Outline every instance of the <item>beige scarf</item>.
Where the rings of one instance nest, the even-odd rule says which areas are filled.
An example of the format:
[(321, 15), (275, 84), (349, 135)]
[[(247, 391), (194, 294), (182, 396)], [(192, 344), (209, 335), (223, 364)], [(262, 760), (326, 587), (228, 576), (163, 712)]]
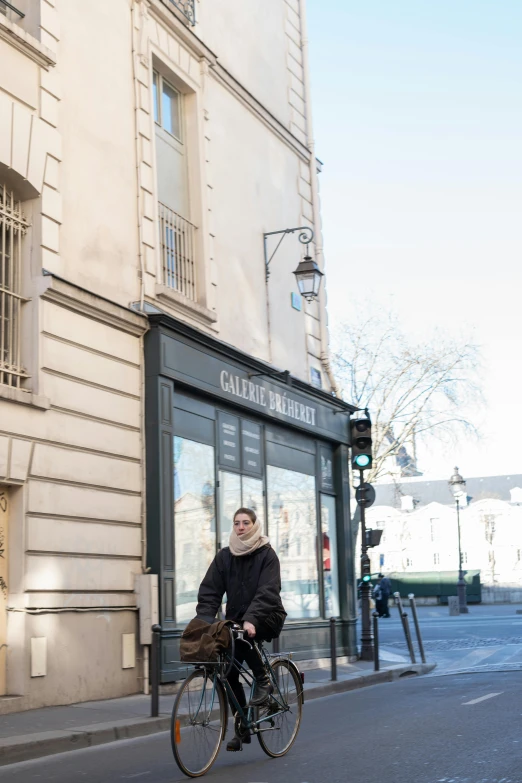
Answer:
[(259, 521), (257, 519), (250, 531), (239, 537), (233, 528), (230, 535), (229, 546), (231, 553), (235, 556), (243, 556), (251, 553), (263, 546), (269, 543), (269, 538), (263, 535)]

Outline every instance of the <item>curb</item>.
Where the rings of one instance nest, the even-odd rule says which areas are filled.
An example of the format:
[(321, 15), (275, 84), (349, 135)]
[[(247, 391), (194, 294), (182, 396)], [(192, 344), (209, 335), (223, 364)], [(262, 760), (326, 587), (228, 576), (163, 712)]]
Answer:
[(414, 664), (399, 666), (393, 668), (351, 678), (352, 679), (325, 683), (326, 684), (315, 687), (308, 690), (305, 685), (304, 697), (305, 702), (315, 699), (374, 685), (396, 681), (404, 677), (415, 675), (424, 675), (429, 673), (435, 669), (437, 664), (433, 663), (428, 664)]
[[(60, 753), (87, 748), (120, 740), (136, 738), (170, 730), (170, 715), (165, 717), (128, 719), (78, 727), (71, 731), (59, 730), (0, 739), (0, 767)], [(306, 689), (304, 693), (305, 702), (331, 695), (383, 683), (395, 681), (405, 676), (427, 674), (435, 668), (436, 664), (411, 664), (359, 676), (350, 679), (327, 683)]]
[(140, 718), (115, 721), (76, 728), (72, 731), (62, 730), (52, 731), (0, 739), (0, 767), (46, 756), (100, 745), (123, 739), (130, 739), (149, 735), (168, 730), (170, 726), (170, 716), (154, 718)]

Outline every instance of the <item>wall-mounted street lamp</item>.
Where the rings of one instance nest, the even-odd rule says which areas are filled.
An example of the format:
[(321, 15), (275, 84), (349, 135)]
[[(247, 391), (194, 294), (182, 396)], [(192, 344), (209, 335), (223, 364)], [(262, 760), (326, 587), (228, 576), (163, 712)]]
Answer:
[[(277, 231), (264, 233), (264, 252), (266, 271), (266, 280), (268, 281), (270, 270), (269, 265), (279, 248), (286, 235), (291, 233), (300, 232), (298, 238), (300, 243), (306, 245), (306, 255), (300, 262), (294, 272), (299, 290), (300, 294), (309, 302), (314, 301), (318, 296), (321, 280), (323, 274), (317, 264), (309, 254), (309, 244), (314, 238), (314, 233), (311, 227), (296, 227)], [(268, 258), (267, 240), (267, 236), (282, 235), (272, 254)]]

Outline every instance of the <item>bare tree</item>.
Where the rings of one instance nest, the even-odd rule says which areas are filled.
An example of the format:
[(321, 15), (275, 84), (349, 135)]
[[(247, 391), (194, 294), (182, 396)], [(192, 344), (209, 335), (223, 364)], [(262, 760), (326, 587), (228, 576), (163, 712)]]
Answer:
[(394, 312), (367, 309), (364, 318), (357, 313), (334, 330), (332, 342), (333, 366), (345, 399), (361, 408), (369, 408), (373, 425), (374, 461), (366, 480), (375, 480), (399, 469), (402, 475), (416, 475), (415, 441), (435, 437), (447, 442), (463, 434), (478, 435), (478, 431), (467, 412), (483, 400), (479, 378), (480, 348), (470, 340), (460, 339), (435, 331), (430, 337), (419, 340), (405, 334)]

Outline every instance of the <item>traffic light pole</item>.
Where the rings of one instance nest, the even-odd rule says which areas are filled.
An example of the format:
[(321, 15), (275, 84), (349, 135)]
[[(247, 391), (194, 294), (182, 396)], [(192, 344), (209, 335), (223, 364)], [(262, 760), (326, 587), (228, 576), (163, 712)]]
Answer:
[[(361, 513), (361, 617), (361, 652), (360, 656), (361, 660), (370, 661), (374, 661), (374, 652), (373, 639), (370, 614), (370, 582), (363, 581), (364, 571), (364, 563), (368, 560), (366, 536), (365, 513), (366, 500), (365, 500), (364, 492), (359, 502)], [(360, 470), (360, 485), (364, 484), (364, 477), (363, 470)]]

